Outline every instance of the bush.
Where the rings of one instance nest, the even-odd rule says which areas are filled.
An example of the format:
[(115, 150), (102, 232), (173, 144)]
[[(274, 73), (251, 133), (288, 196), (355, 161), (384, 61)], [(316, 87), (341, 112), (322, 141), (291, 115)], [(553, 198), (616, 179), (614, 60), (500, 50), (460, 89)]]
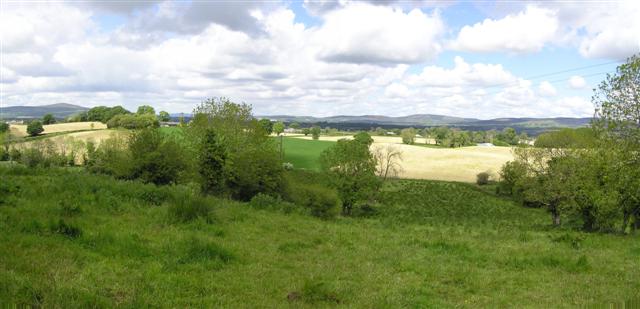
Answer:
[(478, 174), (477, 173), (477, 178), (476, 183), (479, 185), (486, 185), (489, 183), (490, 175), (488, 172), (482, 172)]
[(519, 162), (515, 161), (510, 161), (505, 163), (499, 173), (500, 177), (500, 181), (497, 189), (499, 194), (507, 195), (515, 197), (519, 197), (522, 193), (523, 189), (523, 180), (527, 175), (527, 169), (525, 165)]
[(9, 124), (5, 122), (0, 122), (0, 133), (4, 133), (8, 131), (9, 129)]
[(309, 210), (312, 215), (317, 217), (326, 219), (334, 217), (338, 214), (341, 204), (336, 192), (330, 189), (316, 185), (307, 185), (291, 184), (288, 195), (291, 201), (297, 205), (304, 207)]
[(138, 178), (145, 182), (150, 182), (159, 185), (177, 183), (181, 174), (185, 169), (187, 165), (185, 160), (186, 156), (182, 152), (180, 146), (173, 140), (162, 135), (160, 131), (156, 129), (144, 129), (132, 134), (128, 142), (128, 149), (130, 153), (132, 161), (131, 178)]
[(26, 130), (29, 135), (32, 136), (36, 136), (42, 133), (44, 130), (42, 123), (39, 121), (33, 121), (29, 123)]
[(189, 222), (199, 218), (202, 218), (209, 223), (213, 222), (211, 201), (205, 197), (199, 196), (177, 196), (168, 207), (168, 213), (170, 218), (177, 222)]

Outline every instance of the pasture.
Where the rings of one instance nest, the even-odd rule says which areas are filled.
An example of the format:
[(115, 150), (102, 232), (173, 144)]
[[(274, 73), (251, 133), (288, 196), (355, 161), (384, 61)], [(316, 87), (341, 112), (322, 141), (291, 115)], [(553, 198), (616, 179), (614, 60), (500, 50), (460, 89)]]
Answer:
[[(71, 123), (63, 123), (47, 125), (43, 125), (44, 131), (42, 134), (46, 135), (47, 134), (67, 132), (77, 131), (98, 130), (107, 129), (107, 125), (100, 122), (75, 122)], [(12, 134), (18, 137), (23, 137), (28, 135), (26, 131), (27, 125), (18, 125), (12, 124), (10, 127)]]
[[(0, 227), (3, 231), (0, 240), (0, 259), (0, 299), (6, 304), (52, 307), (239, 307), (284, 308), (348, 307), (367, 308), (434, 307), (570, 307), (600, 305), (630, 306), (640, 295), (640, 244), (637, 236), (593, 234), (549, 228), (549, 216), (543, 210), (523, 208), (469, 184), (416, 180), (393, 180), (383, 188), (376, 210), (367, 217), (339, 218), (327, 221), (296, 212), (286, 214), (278, 210), (252, 208), (249, 204), (193, 195), (187, 186), (160, 187), (88, 174), (82, 170), (9, 168), (0, 165)], [(191, 202), (208, 205), (212, 212), (193, 221), (176, 220), (176, 206)]]
[[(304, 140), (302, 139), (285, 137), (283, 138), (284, 160), (285, 162), (289, 162), (293, 164), (295, 168), (314, 170), (318, 171), (320, 168), (318, 160), (322, 152), (334, 144), (334, 142), (328, 141), (324, 141)], [(279, 143), (279, 139), (275, 140)]]

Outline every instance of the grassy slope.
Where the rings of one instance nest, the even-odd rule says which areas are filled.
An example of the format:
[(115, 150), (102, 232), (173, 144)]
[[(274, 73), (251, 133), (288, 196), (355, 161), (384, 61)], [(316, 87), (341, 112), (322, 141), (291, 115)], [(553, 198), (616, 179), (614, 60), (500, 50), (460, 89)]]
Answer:
[(293, 164), (295, 168), (300, 168), (314, 170), (319, 170), (320, 168), (318, 160), (321, 153), (336, 142), (312, 140), (306, 140), (295, 138), (283, 138), (283, 144), (285, 156), (285, 161)]
[[(640, 243), (638, 238), (548, 230), (546, 213), (533, 209), (524, 209), (465, 184), (423, 181), (397, 181), (387, 185), (381, 199), (386, 205), (375, 217), (324, 221), (302, 215), (252, 209), (246, 204), (215, 200), (214, 222), (173, 223), (168, 216), (166, 204), (152, 205), (153, 197), (184, 192), (189, 188), (157, 188), (135, 182), (121, 182), (76, 171), (14, 171), (0, 166), (0, 253), (0, 300), (10, 303), (42, 304), (46, 307), (102, 306), (109, 307), (116, 305), (138, 307), (144, 304), (171, 307), (318, 307), (331, 306), (391, 308), (406, 307), (558, 307), (615, 302), (640, 297)], [(61, 219), (82, 229), (82, 234), (75, 238), (66, 237), (51, 228)]]

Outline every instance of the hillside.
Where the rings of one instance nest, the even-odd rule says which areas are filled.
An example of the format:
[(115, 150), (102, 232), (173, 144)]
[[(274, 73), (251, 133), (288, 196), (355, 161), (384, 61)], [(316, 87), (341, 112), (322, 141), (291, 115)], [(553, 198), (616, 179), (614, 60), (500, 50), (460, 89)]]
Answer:
[(6, 119), (33, 118), (40, 118), (47, 114), (53, 114), (57, 118), (65, 118), (77, 113), (86, 111), (90, 108), (66, 103), (57, 103), (57, 104), (34, 106), (14, 106), (0, 107), (0, 118)]
[[(381, 192), (378, 210), (367, 217), (321, 220), (292, 208), (256, 209), (249, 204), (193, 195), (188, 187), (146, 185), (133, 181), (119, 181), (77, 170), (10, 168), (0, 165), (0, 201), (0, 252), (11, 252), (0, 256), (0, 300), (10, 307), (132, 307), (321, 308), (336, 306), (349, 308), (550, 307), (578, 307), (615, 303), (624, 308), (624, 301), (640, 297), (640, 250), (636, 237), (623, 237), (546, 229), (548, 215), (539, 209), (527, 209), (466, 184), (423, 181), (393, 181)], [(188, 210), (194, 204), (205, 205), (210, 212), (194, 218)]]
[(331, 125), (340, 128), (366, 128), (374, 126), (388, 127), (425, 126), (452, 126), (476, 130), (501, 129), (505, 127), (512, 127), (521, 129), (524, 131), (535, 131), (535, 129), (561, 128), (564, 127), (580, 127), (588, 125), (592, 118), (570, 118), (566, 117), (548, 118), (499, 118), (487, 120), (483, 120), (471, 118), (464, 118), (440, 115), (422, 114), (415, 114), (406, 116), (394, 117), (375, 115), (351, 116), (346, 115), (325, 117), (299, 116), (280, 115), (262, 116), (258, 118), (266, 118), (277, 121), (307, 123), (322, 124)]

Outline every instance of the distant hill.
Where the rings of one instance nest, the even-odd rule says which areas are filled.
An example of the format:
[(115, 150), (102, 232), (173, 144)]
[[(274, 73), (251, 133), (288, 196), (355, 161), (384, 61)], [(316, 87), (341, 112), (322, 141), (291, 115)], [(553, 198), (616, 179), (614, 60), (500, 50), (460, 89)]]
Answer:
[(276, 115), (268, 116), (261, 116), (258, 118), (267, 118), (273, 120), (288, 122), (311, 123), (344, 124), (358, 124), (361, 128), (362, 125), (381, 126), (440, 126), (471, 127), (493, 128), (498, 129), (506, 127), (531, 128), (549, 128), (572, 127), (579, 127), (588, 125), (592, 118), (568, 118), (564, 117), (556, 118), (500, 118), (485, 120), (438, 115), (420, 114), (407, 116), (393, 117), (374, 115), (352, 116), (339, 116), (323, 117), (301, 116)]
[(19, 119), (40, 118), (47, 114), (51, 113), (57, 118), (65, 118), (72, 115), (89, 110), (89, 108), (81, 106), (65, 103), (57, 103), (57, 104), (34, 106), (16, 106), (0, 107), (0, 118), (7, 119)]

